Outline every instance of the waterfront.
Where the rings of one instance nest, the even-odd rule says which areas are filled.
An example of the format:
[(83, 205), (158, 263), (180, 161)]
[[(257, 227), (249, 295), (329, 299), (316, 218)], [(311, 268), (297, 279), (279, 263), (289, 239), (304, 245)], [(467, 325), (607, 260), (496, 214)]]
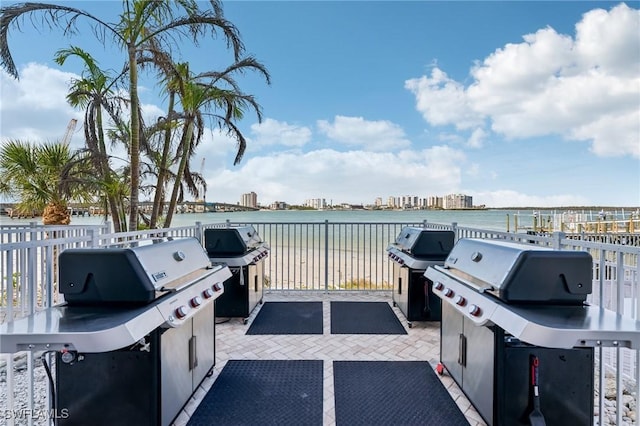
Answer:
[[(513, 210), (487, 209), (485, 210), (308, 210), (269, 210), (242, 212), (192, 213), (175, 214), (173, 219), (172, 227), (189, 226), (197, 222), (205, 224), (225, 222), (225, 221), (254, 223), (259, 222), (321, 222), (327, 220), (333, 222), (351, 222), (355, 223), (372, 222), (419, 222), (426, 221), (432, 223), (450, 225), (454, 222), (461, 226), (500, 231), (507, 231), (507, 221), (512, 232), (515, 228), (515, 217), (518, 216), (518, 227), (533, 227), (533, 210)], [(104, 216), (72, 216), (71, 225), (89, 225), (101, 224), (105, 222)], [(41, 218), (32, 218), (12, 219), (3, 215), (0, 219), (0, 225), (8, 225), (35, 222), (41, 224)], [(543, 218), (553, 214), (556, 210), (538, 210), (539, 216)]]

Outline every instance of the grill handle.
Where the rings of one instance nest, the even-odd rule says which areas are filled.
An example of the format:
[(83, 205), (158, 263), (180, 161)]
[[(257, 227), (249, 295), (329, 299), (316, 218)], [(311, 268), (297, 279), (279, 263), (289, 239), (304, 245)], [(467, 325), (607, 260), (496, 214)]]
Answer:
[(191, 370), (195, 369), (198, 365), (197, 353), (196, 336), (192, 336), (189, 341), (189, 370)]
[(458, 364), (464, 367), (466, 367), (466, 358), (467, 340), (465, 335), (461, 333), (460, 335), (459, 333), (459, 347), (458, 360)]

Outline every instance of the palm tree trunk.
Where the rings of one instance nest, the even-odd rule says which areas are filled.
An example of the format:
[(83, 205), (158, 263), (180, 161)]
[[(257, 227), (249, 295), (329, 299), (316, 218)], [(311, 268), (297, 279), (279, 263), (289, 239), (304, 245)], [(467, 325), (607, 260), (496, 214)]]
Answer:
[(183, 144), (182, 157), (181, 157), (173, 188), (166, 218), (163, 227), (166, 228), (170, 227), (172, 217), (177, 205), (177, 197), (189, 156), (190, 146), (192, 138), (194, 126), (193, 119), (188, 119), (188, 123), (183, 136)]
[(158, 175), (154, 199), (150, 221), (150, 227), (154, 229), (162, 210), (164, 185), (166, 180), (168, 165), (168, 160), (171, 143), (171, 117), (173, 112), (175, 100), (175, 92), (172, 91), (169, 96), (169, 103), (167, 117), (167, 128), (165, 129), (164, 142), (161, 160), (159, 166)]
[(104, 135), (102, 115), (102, 110), (99, 106), (96, 111), (96, 123), (98, 140), (99, 158), (98, 160), (100, 176), (101, 180), (106, 183), (108, 189), (106, 194), (112, 221), (113, 220), (114, 232), (122, 232), (122, 226), (118, 212), (119, 207), (118, 202), (110, 190), (113, 179), (109, 165), (108, 156), (104, 139)]
[(138, 75), (137, 77), (136, 49), (133, 44), (128, 47), (129, 62), (130, 90), (130, 102), (131, 115), (130, 128), (130, 158), (131, 180), (129, 223), (129, 231), (133, 231), (137, 230), (138, 218), (139, 193), (140, 175), (139, 171), (140, 165), (140, 154), (139, 150), (140, 142), (140, 128), (139, 105), (137, 86)]
[(69, 212), (65, 203), (58, 201), (59, 202), (52, 201), (45, 207), (43, 212), (42, 219), (44, 225), (69, 225), (70, 221), (70, 216)]

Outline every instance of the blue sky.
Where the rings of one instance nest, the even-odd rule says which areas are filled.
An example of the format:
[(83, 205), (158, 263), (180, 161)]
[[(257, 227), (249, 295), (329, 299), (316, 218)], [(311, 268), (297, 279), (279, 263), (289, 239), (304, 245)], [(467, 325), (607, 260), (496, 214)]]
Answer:
[[(207, 200), (236, 203), (242, 193), (255, 191), (261, 204), (277, 201), (299, 204), (310, 198), (324, 198), (328, 201), (372, 204), (377, 197), (412, 195), (423, 197), (462, 193), (473, 196), (474, 203), (495, 207), (548, 207), (592, 205), (640, 207), (640, 2), (412, 1), (408, 2), (356, 1), (225, 1), (225, 16), (239, 28), (248, 53), (258, 58), (272, 74), (271, 86), (252, 74), (239, 79), (242, 89), (256, 96), (264, 111), (261, 125), (251, 113), (239, 124), (249, 143), (243, 162), (233, 167), (234, 142), (213, 129), (196, 154), (194, 170), (205, 160), (204, 173), (208, 183)], [(21, 76), (19, 82), (0, 74), (0, 140), (11, 138), (52, 140), (62, 138), (70, 118), (83, 116), (64, 103), (68, 81), (82, 71), (73, 61), (60, 68), (52, 59), (55, 50), (74, 44), (92, 52), (104, 68), (120, 69), (123, 56), (112, 48), (104, 49), (87, 28), (80, 37), (64, 39), (58, 31), (36, 31), (27, 23), (21, 32), (11, 29), (8, 40)], [(183, 43), (180, 53), (194, 71), (221, 69), (230, 62), (221, 40), (206, 42), (198, 49)], [(113, 22), (121, 5), (120, 1), (85, 2), (66, 2)], [(148, 80), (141, 97), (147, 118), (162, 113), (163, 100)], [(74, 134), (73, 145), (82, 145), (82, 132)]]

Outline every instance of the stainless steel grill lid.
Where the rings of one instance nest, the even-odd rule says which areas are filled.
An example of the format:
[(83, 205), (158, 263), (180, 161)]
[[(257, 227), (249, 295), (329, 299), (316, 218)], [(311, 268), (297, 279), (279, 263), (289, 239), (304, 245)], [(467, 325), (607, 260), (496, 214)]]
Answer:
[(444, 267), (450, 270), (452, 274), (464, 280), (479, 291), (486, 291), (507, 302), (517, 303), (581, 304), (592, 291), (592, 257), (588, 252), (576, 251), (561, 251), (515, 243), (491, 240), (469, 239), (461, 239), (454, 247), (445, 261)]
[(90, 304), (147, 304), (162, 294), (173, 291), (192, 282), (190, 276), (203, 269), (210, 267), (211, 263), (197, 239), (193, 238), (186, 238), (129, 248), (67, 249), (59, 255), (59, 279), (60, 291), (69, 305)]
[(444, 260), (454, 246), (455, 235), (453, 231), (440, 230), (436, 230), (414, 227), (404, 227), (396, 238), (394, 245), (401, 250), (417, 258), (428, 260)]
[(216, 228), (206, 229), (204, 232), (205, 249), (209, 256), (221, 257), (230, 256), (236, 256), (252, 250), (264, 243), (253, 226), (249, 225), (247, 226), (242, 226), (222, 228)]

